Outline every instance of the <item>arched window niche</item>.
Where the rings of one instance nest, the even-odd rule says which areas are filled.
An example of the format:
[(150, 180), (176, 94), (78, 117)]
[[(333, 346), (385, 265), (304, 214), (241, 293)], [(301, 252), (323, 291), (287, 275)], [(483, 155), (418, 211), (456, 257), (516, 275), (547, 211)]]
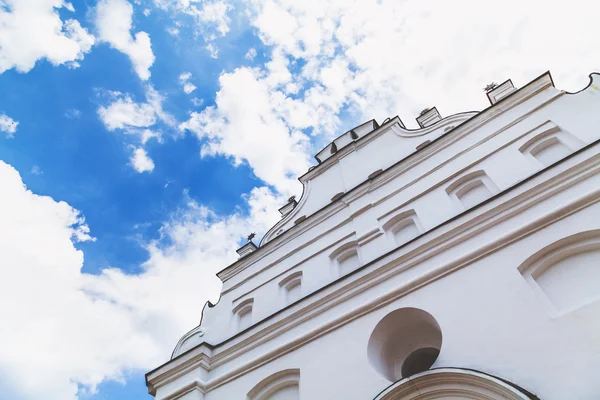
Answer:
[(351, 241), (340, 246), (329, 256), (330, 260), (338, 274), (346, 274), (360, 267), (361, 263), (357, 241)]
[(376, 396), (374, 400), (408, 400), (412, 399), (427, 400), (454, 399), (487, 400), (540, 400), (536, 396), (516, 385), (507, 381), (478, 371), (456, 368), (441, 368), (426, 371), (401, 380), (391, 385)]
[(276, 373), (266, 378), (256, 385), (253, 389), (248, 392), (247, 400), (300, 400), (300, 394), (299, 389), (300, 383), (300, 369), (288, 369)]
[(440, 352), (442, 343), (442, 334), (440, 326), (432, 315), (423, 310), (415, 308), (401, 308), (391, 312), (381, 319), (374, 329), (369, 339), (367, 350), (368, 359), (373, 368), (388, 381), (393, 382), (427, 370), (434, 364)]
[(556, 317), (569, 312), (596, 301), (600, 300), (600, 241), (600, 230), (591, 230), (572, 235), (557, 241), (543, 248), (530, 257), (518, 267), (519, 271), (532, 288), (536, 296), (550, 315)]
[(548, 121), (537, 128), (532, 133), (533, 137), (528, 140), (518, 148), (520, 152), (535, 163), (547, 166), (552, 164), (564, 158), (573, 152), (574, 150), (583, 146), (582, 142), (568, 133), (562, 130), (552, 122)]
[(491, 179), (487, 176), (483, 170), (477, 170), (461, 177), (456, 180), (446, 188), (446, 192), (452, 200), (460, 209), (465, 210), (469, 209), (493, 196), (498, 190), (496, 186)]
[(297, 300), (301, 297), (302, 293), (302, 283), (303, 275), (302, 271), (298, 271), (289, 275), (279, 282), (279, 286), (282, 291), (287, 305)]
[(233, 312), (236, 322), (236, 329), (239, 331), (243, 330), (249, 327), (252, 323), (252, 314), (254, 303), (253, 297), (248, 299), (244, 300), (234, 307)]
[(399, 246), (411, 240), (420, 235), (423, 231), (422, 227), (415, 211), (413, 210), (409, 210), (400, 213), (384, 223), (382, 227), (385, 232), (387, 237), (392, 241), (394, 245)]

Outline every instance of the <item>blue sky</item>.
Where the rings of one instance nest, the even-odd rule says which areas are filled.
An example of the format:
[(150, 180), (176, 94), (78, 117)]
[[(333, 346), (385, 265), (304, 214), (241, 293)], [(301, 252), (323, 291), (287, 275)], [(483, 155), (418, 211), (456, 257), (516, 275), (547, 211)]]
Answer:
[(0, 333), (0, 354), (0, 391), (13, 399), (148, 399), (143, 374), (166, 361), (178, 338), (198, 323), (204, 301), (218, 299), (219, 283), (214, 274), (236, 259), (235, 250), (249, 232), (264, 233), (278, 218), (277, 210), (290, 195), (303, 192), (296, 178), (314, 164), (313, 156), (328, 140), (367, 120), (399, 115), (408, 127), (417, 127), (414, 119), (422, 108), (436, 105), (443, 116), (487, 107), (482, 89), (488, 83), (512, 78), (518, 87), (550, 69), (558, 87), (574, 91), (586, 86), (588, 73), (600, 69), (594, 41), (600, 32), (587, 1), (575, 1), (548, 9), (543, 2), (509, 2), (497, 11), (475, 1), (437, 2), (365, 0), (352, 4), (343, 0), (296, 1), (288, 0), (100, 0), (65, 2), (61, 0), (0, 0), (0, 231), (0, 316), (11, 328)]

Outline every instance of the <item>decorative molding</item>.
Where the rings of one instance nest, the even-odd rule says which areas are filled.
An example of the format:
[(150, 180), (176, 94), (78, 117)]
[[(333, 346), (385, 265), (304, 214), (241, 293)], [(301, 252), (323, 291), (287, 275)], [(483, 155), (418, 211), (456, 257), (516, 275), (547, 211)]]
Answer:
[(193, 381), (170, 393), (162, 397), (161, 400), (175, 400), (182, 399), (183, 397), (195, 392), (198, 394), (197, 399), (200, 400), (204, 399), (204, 395), (206, 394), (206, 386), (202, 381), (198, 380), (193, 380)]
[(254, 298), (249, 298), (245, 300), (236, 305), (232, 310), (232, 313), (237, 315), (241, 311), (242, 311), (248, 307), (252, 308), (254, 303)]
[[(247, 291), (241, 294), (235, 299), (232, 301), (235, 302), (246, 297), (259, 288), (271, 282), (280, 278), (291, 271), (296, 269), (306, 262), (320, 255), (329, 251), (350, 238), (355, 237), (355, 232), (350, 232), (332, 243), (312, 253), (307, 257), (295, 263), (284, 271), (269, 279), (262, 284)], [(229, 288), (223, 290), (222, 295), (228, 293), (241, 286), (247, 281), (277, 264), (281, 263), (294, 253), (293, 253), (273, 263), (271, 263), (264, 268), (248, 277), (247, 279)], [(321, 239), (336, 229), (332, 229), (318, 236), (312, 241), (299, 248), (302, 249)]]
[[(442, 135), (420, 151), (413, 153), (387, 169), (372, 180), (367, 180), (349, 191), (344, 197), (350, 201), (382, 186), (399, 175), (475, 131), (480, 127), (494, 118), (548, 88), (554, 86), (550, 74), (547, 72), (498, 103), (479, 113), (475, 113), (472, 117), (463, 122), (446, 135)], [(299, 235), (295, 228), (284, 231), (281, 236), (273, 237), (274, 233), (287, 224), (302, 208), (310, 194), (310, 180), (314, 178), (316, 173), (322, 173), (325, 169), (320, 166), (299, 178), (303, 184), (303, 193), (298, 205), (293, 211), (272, 227), (262, 239), (259, 251), (252, 255), (231, 265), (218, 273), (219, 278), (224, 282), (253, 262), (296, 238)], [(303, 231), (310, 229), (340, 209), (339, 202), (333, 202), (307, 217), (307, 223), (303, 224)], [(492, 135), (497, 135), (517, 124), (538, 110), (565, 94), (564, 92), (558, 92), (541, 104), (525, 113)], [(393, 122), (401, 121), (396, 117), (370, 134), (367, 138), (372, 136), (376, 133), (383, 133), (383, 128), (391, 129), (388, 125)], [(398, 131), (396, 133), (408, 137), (421, 136), (423, 130), (417, 130), (411, 135), (411, 131), (407, 130), (403, 133)], [(441, 164), (450, 163), (463, 153), (472, 149), (468, 148)], [(381, 199), (379, 203), (396, 194), (395, 192)], [(431, 171), (415, 180), (417, 181), (432, 172)], [(266, 243), (270, 244), (269, 249), (262, 247)], [(424, 129), (437, 129), (437, 126)], [(360, 139), (357, 143), (364, 142)], [(405, 186), (410, 186), (412, 182)]]
[[(532, 288), (536, 296), (551, 317), (556, 317), (593, 302), (600, 300), (600, 293), (597, 289), (600, 266), (596, 265), (598, 257), (594, 257), (593, 265), (589, 269), (597, 271), (593, 276), (581, 276), (579, 280), (574, 281), (580, 284), (574, 287), (572, 282), (569, 286), (563, 276), (558, 276), (554, 286), (560, 288), (561, 294), (569, 300), (569, 307), (560, 306), (554, 302), (550, 294), (545, 291), (540, 279), (547, 276), (549, 270), (554, 269), (562, 262), (592, 252), (600, 256), (600, 228), (575, 234), (559, 240), (541, 249), (531, 256), (517, 268)], [(569, 265), (569, 275), (581, 274), (581, 265)], [(585, 282), (591, 283), (592, 287), (586, 287)], [(572, 299), (574, 294), (577, 299)], [(572, 261), (578, 264), (577, 260)]]
[[(528, 140), (518, 148), (520, 152), (537, 165), (548, 165), (552, 162), (557, 161), (551, 159), (550, 162), (545, 162), (540, 158), (539, 154), (552, 147), (562, 147), (563, 152), (569, 154), (585, 145), (582, 141), (562, 129), (551, 121), (546, 121), (535, 128), (528, 133)], [(566, 155), (564, 154), (558, 154), (557, 160)]]
[(300, 383), (300, 369), (287, 369), (276, 373), (264, 379), (248, 392), (247, 400), (268, 400), (270, 396), (280, 390), (290, 386), (294, 386), (299, 387)]
[(444, 398), (482, 400), (540, 400), (535, 396), (522, 390), (516, 386), (490, 375), (471, 370), (452, 368), (440, 368), (426, 371), (401, 380), (395, 383), (376, 396), (373, 400), (409, 400), (413, 399), (426, 400), (436, 400)]
[[(464, 210), (468, 209), (492, 196), (498, 192), (498, 188), (483, 170), (475, 170), (477, 171), (470, 172), (453, 181), (445, 190), (448, 195), (459, 209)], [(486, 197), (478, 200), (476, 199), (476, 204), (469, 204), (465, 202), (465, 195), (479, 188), (483, 188), (487, 190)]]
[(299, 299), (302, 295), (302, 289), (303, 271), (296, 271), (285, 278), (279, 282), (280, 289), (284, 292), (286, 303), (287, 304)]
[[(509, 191), (500, 194), (479, 207), (425, 233), (410, 243), (410, 247), (401, 246), (313, 294), (310, 303), (308, 297), (287, 309), (285, 314), (278, 313), (268, 318), (270, 324), (261, 326), (260, 321), (242, 336), (229, 339), (219, 345), (227, 346), (210, 358), (210, 366), (204, 368), (209, 371), (247, 351), (263, 344), (341, 303), (407, 269), (418, 265), (427, 259), (471, 238), (476, 237), (486, 230), (521, 213), (547, 199), (600, 172), (600, 155), (594, 154), (589, 158), (582, 161), (563, 162), (538, 174)], [(298, 337), (283, 346), (271, 350), (251, 361), (207, 382), (206, 386), (210, 390), (293, 350), (376, 309), (381, 308), (412, 291), (453, 271), (464, 267), (590, 205), (600, 201), (600, 189), (597, 189), (514, 230), (472, 251), (435, 268), (387, 293), (383, 293), (378, 297)], [(184, 367), (177, 367), (173, 359), (171, 368), (166, 364), (147, 375), (157, 386), (200, 366), (201, 354), (197, 348), (180, 355), (188, 357)], [(556, 175), (549, 177), (544, 176), (556, 169)]]
[[(383, 231), (386, 233), (392, 244), (396, 245), (400, 245), (417, 236), (423, 232), (423, 228), (419, 219), (415, 211), (412, 209), (401, 212), (389, 219), (381, 217), (379, 222), (387, 220), (382, 226)], [(415, 235), (399, 243), (396, 237), (399, 232), (410, 227), (410, 225), (413, 225), (415, 230)]]
[(293, 281), (300, 279), (301, 280), (303, 276), (303, 272), (301, 271), (297, 271), (295, 272), (290, 274), (285, 278), (279, 282), (279, 286), (284, 288), (288, 286)]
[(177, 354), (179, 354), (182, 347), (185, 343), (186, 341), (195, 336), (202, 337), (204, 336), (204, 329), (199, 325), (188, 332), (183, 336), (181, 337), (172, 353), (171, 358), (172, 358)]

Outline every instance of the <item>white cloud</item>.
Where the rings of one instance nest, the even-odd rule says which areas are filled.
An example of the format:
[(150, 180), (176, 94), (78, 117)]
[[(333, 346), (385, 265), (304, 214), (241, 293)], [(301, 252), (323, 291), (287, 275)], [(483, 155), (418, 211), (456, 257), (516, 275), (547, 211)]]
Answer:
[(208, 43), (205, 47), (205, 48), (209, 54), (210, 57), (216, 59), (218, 58), (219, 50), (213, 43)]
[(139, 143), (134, 145), (135, 149), (130, 160), (130, 165), (138, 172), (153, 171), (154, 164), (145, 151), (139, 144), (144, 145), (152, 138), (162, 143), (162, 134), (157, 129), (159, 121), (170, 127), (176, 127), (176, 121), (174, 117), (163, 109), (164, 97), (149, 84), (146, 88), (146, 102), (135, 102), (131, 95), (118, 92), (107, 92), (106, 94), (110, 101), (105, 105), (99, 107), (97, 112), (100, 119), (109, 131), (120, 131), (129, 136), (137, 139)]
[(174, 27), (170, 27), (166, 29), (167, 33), (168, 33), (173, 36), (178, 36), (180, 32), (180, 30), (178, 28)]
[[(488, 106), (480, 89), (491, 81), (511, 78), (522, 85), (550, 68), (559, 86), (575, 90), (587, 84), (587, 73), (600, 68), (594, 49), (600, 29), (594, 18), (600, 11), (600, 4), (579, 0), (550, 7), (543, 1), (522, 2), (511, 0), (490, 12), (488, 3), (473, 1), (436, 2), (381, 0), (369, 0), (353, 3), (342, 0), (260, 0), (246, 2), (253, 10), (251, 20), (263, 42), (272, 47), (272, 62), (281, 62), (281, 55), (304, 62), (301, 72), (292, 73), (294, 82), (300, 82), (311, 91), (304, 99), (314, 106), (324, 104), (337, 114), (346, 107), (362, 120), (374, 117), (381, 119), (398, 114), (410, 123), (424, 106), (436, 105), (442, 113), (448, 114)], [(279, 64), (280, 74), (292, 68)]]
[(74, 108), (72, 109), (68, 109), (65, 113), (65, 117), (69, 119), (80, 119), (82, 114), (82, 112), (78, 109)]
[(43, 174), (43, 170), (37, 165), (33, 165), (32, 170), (31, 168), (31, 173), (35, 175), (41, 175)]
[[(250, 9), (250, 19), (263, 43), (270, 48), (270, 60), (259, 68), (240, 68), (222, 74), (215, 105), (190, 114), (190, 119), (179, 126), (195, 133), (203, 143), (202, 156), (221, 155), (232, 157), (235, 163), (247, 162), (257, 177), (284, 193), (296, 191), (295, 177), (308, 168), (309, 141), (306, 135), (311, 134), (317, 147), (342, 131), (340, 118), (344, 114), (346, 128), (371, 118), (383, 119), (399, 114), (410, 126), (422, 108), (435, 105), (445, 114), (487, 107), (486, 99), (481, 90), (489, 81), (511, 78), (518, 84), (530, 80), (550, 67), (568, 88), (570, 83), (577, 81), (576, 89), (587, 84), (587, 73), (600, 67), (593, 51), (600, 28), (594, 21), (595, 11), (579, 16), (572, 4), (549, 8), (541, 1), (524, 4), (515, 0), (490, 14), (488, 5), (472, 1), (422, 3), (418, 1), (368, 0), (358, 3), (350, 3), (344, 0), (253, 0), (245, 3)], [(559, 27), (546, 21), (564, 21)], [(577, 41), (563, 40), (575, 36)]]
[(150, 139), (156, 139), (159, 143), (162, 142), (162, 137), (160, 133), (161, 132), (157, 132), (150, 129), (143, 129), (140, 134), (141, 138), (141, 142), (142, 144), (146, 144)]
[(4, 132), (8, 138), (10, 138), (14, 137), (14, 133), (16, 132), (19, 122), (14, 120), (7, 115), (5, 114), (1, 114), (0, 112), (0, 132)]
[(250, 48), (245, 55), (245, 59), (252, 61), (254, 60), (257, 54), (257, 52), (255, 48)]
[(63, 7), (67, 9), (67, 10), (71, 12), (75, 12), (75, 9), (72, 3), (67, 2), (63, 2)]
[(188, 81), (192, 78), (192, 74), (189, 72), (185, 72), (187, 73), (182, 73), (179, 77), (180, 84), (183, 86), (183, 91), (187, 94), (189, 94), (193, 92), (197, 87), (190, 82)]
[(207, 43), (205, 47), (211, 57), (218, 58), (218, 48), (213, 42), (218, 39), (224, 37), (230, 30), (230, 25), (231, 21), (229, 14), (233, 9), (233, 5), (224, 0), (201, 1), (179, 0), (154, 0), (155, 5), (165, 10), (169, 10), (176, 14), (181, 14), (190, 16), (194, 19), (196, 33), (200, 35)]
[(227, 13), (234, 7), (230, 4), (221, 0), (211, 1), (204, 2), (203, 7), (197, 10), (196, 15), (199, 21), (207, 25), (211, 25), (215, 27), (217, 31), (221, 36), (225, 36), (230, 30), (229, 26), (230, 20)]
[(130, 275), (116, 268), (108, 268), (98, 275), (81, 273), (84, 254), (74, 246), (74, 242), (91, 240), (89, 230), (79, 212), (66, 203), (32, 193), (26, 189), (17, 171), (0, 161), (0, 179), (3, 183), (3, 194), (0, 199), (0, 270), (4, 279), (0, 280), (0, 317), (7, 328), (0, 332), (0, 371), (3, 381), (3, 393), (10, 397), (24, 400), (45, 399), (76, 400), (79, 384), (91, 393), (98, 384), (106, 380), (122, 380), (126, 371), (137, 370), (145, 371), (167, 360), (178, 338), (198, 323), (202, 304), (207, 300), (217, 301), (220, 285), (215, 273), (236, 259), (235, 251), (241, 238), (252, 231), (265, 232), (278, 218), (277, 207), (282, 201), (265, 188), (254, 189), (247, 198), (250, 213), (221, 216), (189, 199), (160, 229), (161, 239), (147, 244), (149, 255), (140, 274)]
[(54, 65), (60, 65), (64, 64), (77, 66), (76, 61), (84, 58), (85, 53), (89, 52), (94, 42), (94, 38), (75, 19), (68, 19), (64, 21), (60, 18), (59, 9), (63, 7), (70, 11), (74, 10), (72, 5), (61, 0), (1, 0), (0, 5), (0, 73), (13, 68), (20, 72), (27, 72), (32, 69), (37, 61), (44, 58)]
[(107, 106), (102, 106), (98, 109), (98, 113), (102, 121), (105, 125), (107, 129), (111, 130), (131, 128), (144, 128), (149, 127), (155, 124), (157, 120), (156, 109), (149, 103), (137, 103), (127, 94), (117, 93), (114, 101)]
[(203, 105), (204, 103), (204, 99), (200, 99), (200, 98), (195, 97), (191, 99), (192, 104), (197, 107), (199, 107)]
[(144, 148), (136, 148), (133, 152), (130, 161), (132, 166), (138, 173), (149, 172), (153, 171), (155, 166), (153, 161), (148, 155)]
[(189, 82), (184, 84), (183, 89), (186, 94), (189, 94), (193, 92), (197, 87), (191, 83), (190, 84)]
[(164, 97), (149, 84), (146, 88), (146, 102), (135, 102), (131, 95), (118, 92), (108, 92), (108, 97), (111, 99), (108, 105), (98, 107), (98, 115), (108, 130), (122, 129), (127, 133), (142, 133), (146, 130), (136, 128), (147, 128), (156, 124), (159, 120), (170, 126), (176, 126), (176, 121), (174, 117), (163, 109)]
[(302, 105), (285, 96), (280, 92), (271, 90), (266, 80), (261, 78), (257, 71), (244, 68), (220, 76), (221, 88), (216, 97), (216, 106), (207, 107), (201, 112), (191, 112), (189, 120), (180, 125), (180, 129), (192, 131), (200, 140), (205, 141), (202, 150), (202, 156), (223, 155), (232, 157), (237, 165), (246, 161), (253, 170), (255, 175), (284, 194), (296, 193), (299, 188), (296, 177), (307, 170), (309, 164), (309, 139), (298, 129), (306, 127)]
[(133, 7), (127, 0), (100, 0), (96, 7), (96, 24), (99, 39), (110, 44), (114, 48), (125, 54), (129, 57), (138, 76), (143, 80), (148, 80), (150, 77), (150, 68), (155, 61), (155, 57), (152, 51), (150, 37), (148, 33), (141, 31), (136, 33), (133, 38), (131, 34), (132, 26)]
[(175, 127), (177, 123), (174, 116), (163, 109), (164, 97), (149, 84), (146, 88), (146, 102), (135, 102), (131, 95), (118, 92), (105, 92), (109, 100), (106, 105), (98, 107), (98, 116), (108, 131), (120, 131), (129, 136), (135, 138), (137, 143), (133, 145), (134, 150), (129, 161), (130, 165), (138, 172), (151, 172), (154, 168), (154, 163), (150, 158), (143, 147), (150, 139), (156, 139), (159, 143), (162, 142), (162, 136), (158, 127), (159, 121), (170, 127)]

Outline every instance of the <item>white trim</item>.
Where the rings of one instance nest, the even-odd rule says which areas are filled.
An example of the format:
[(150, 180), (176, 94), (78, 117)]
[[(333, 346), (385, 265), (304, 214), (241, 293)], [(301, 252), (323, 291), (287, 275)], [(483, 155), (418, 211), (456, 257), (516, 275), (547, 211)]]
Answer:
[(476, 400), (531, 400), (531, 398), (520, 390), (494, 377), (478, 372), (469, 370), (449, 368), (441, 368), (423, 372), (401, 380), (384, 390), (373, 400), (409, 400), (413, 399), (424, 400), (431, 400), (442, 399), (446, 397), (471, 399)]
[(462, 199), (464, 195), (473, 189), (479, 186), (485, 187), (490, 193), (490, 198), (498, 192), (498, 188), (484, 171), (485, 170), (477, 170), (466, 174), (457, 179), (446, 188), (446, 192), (456, 206), (460, 210), (465, 210), (472, 207), (465, 205)]
[[(600, 155), (596, 154), (598, 146), (594, 146), (577, 156), (555, 166), (536, 177), (525, 185), (513, 189), (508, 193), (432, 232), (424, 235), (409, 245), (389, 253), (379, 259), (376, 264), (330, 286), (324, 291), (296, 303), (286, 312), (270, 318), (268, 325), (255, 324), (252, 329), (233, 340), (228, 340), (224, 348), (212, 355), (208, 367), (204, 363), (206, 347), (201, 345), (148, 374), (148, 380), (154, 387), (161, 386), (196, 368), (201, 367), (209, 371), (305, 322), (401, 272), (418, 265), (430, 257), (474, 237), (502, 222), (537, 205), (542, 201), (558, 194), (587, 179), (597, 178), (600, 171)], [(298, 337), (294, 340), (257, 358), (208, 381), (206, 385), (211, 390), (227, 382), (295, 349), (376, 309), (383, 307), (410, 292), (453, 271), (461, 268), (582, 209), (600, 201), (600, 188), (579, 197), (559, 208), (554, 209), (504, 235), (500, 235), (490, 242), (423, 274), (388, 293), (382, 293), (376, 298)]]
[(268, 400), (273, 394), (282, 389), (291, 386), (295, 386), (299, 388), (300, 384), (300, 369), (288, 369), (276, 373), (264, 379), (248, 392), (247, 400)]
[[(293, 216), (300, 213), (310, 194), (310, 180), (325, 170), (324, 165), (330, 158), (313, 171), (309, 172), (300, 178), (305, 189), (298, 205), (290, 214), (273, 226), (261, 241), (261, 247), (269, 242), (269, 249), (262, 248), (240, 261), (233, 264), (217, 274), (224, 283), (237, 274), (262, 258), (288, 243), (347, 206), (349, 202), (356, 200), (365, 194), (375, 190), (417, 165), (476, 131), (483, 125), (516, 106), (521, 104), (548, 88), (553, 87), (549, 74), (545, 74), (521, 89), (512, 96), (501, 103), (475, 116), (465, 124), (460, 125), (451, 133), (442, 137), (410, 158), (393, 166), (371, 180), (366, 181), (352, 189), (352, 193), (347, 193), (342, 200), (329, 207), (325, 207), (308, 216), (308, 220), (288, 234), (286, 228), (278, 237), (272, 237), (275, 231), (285, 227), (288, 222), (292, 220)], [(439, 168), (451, 162), (464, 153), (520, 123), (539, 110), (563, 96), (565, 92), (557, 91), (537, 106), (531, 109), (475, 145), (464, 150), (440, 164)], [(429, 175), (431, 171), (404, 186), (380, 199), (374, 206), (385, 201), (407, 187)], [(387, 123), (368, 136), (370, 138), (383, 127), (387, 128)], [(224, 290), (222, 294), (233, 289), (229, 288)], [(411, 131), (407, 131), (410, 137), (415, 135), (410, 135)], [(350, 144), (347, 148), (357, 144)], [(397, 120), (393, 118), (390, 122)]]
[[(519, 271), (530, 286), (538, 299), (549, 315), (555, 318), (572, 311), (574, 309), (559, 310), (552, 302), (543, 290), (538, 283), (538, 278), (544, 274), (550, 267), (564, 259), (577, 254), (600, 249), (600, 229), (596, 229), (578, 233), (564, 238), (542, 248), (530, 257), (518, 267)], [(600, 298), (600, 290), (598, 296), (575, 308), (576, 309), (599, 300)]]

